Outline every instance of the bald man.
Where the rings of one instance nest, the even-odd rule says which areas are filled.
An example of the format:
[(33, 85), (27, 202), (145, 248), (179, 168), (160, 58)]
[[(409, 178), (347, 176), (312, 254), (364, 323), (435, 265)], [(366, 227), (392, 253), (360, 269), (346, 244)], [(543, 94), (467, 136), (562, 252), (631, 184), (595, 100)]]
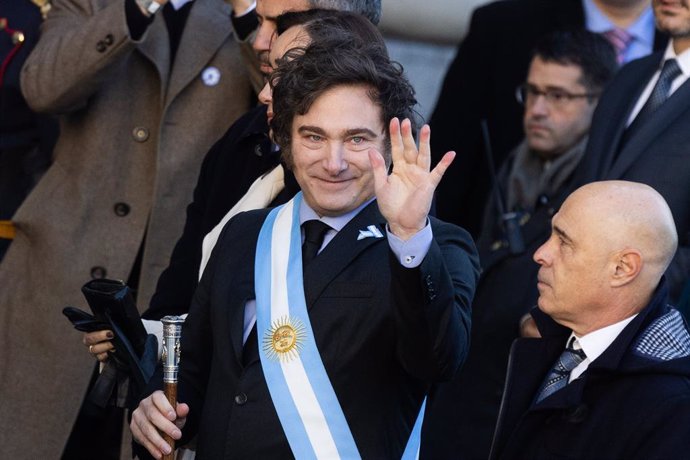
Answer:
[(678, 240), (672, 215), (665, 200), (651, 187), (634, 182), (609, 181), (591, 183), (580, 188), (570, 195), (553, 219), (551, 236), (533, 255), (540, 267), (538, 278), (538, 307), (532, 313), (542, 337), (538, 339), (518, 339), (512, 347), (505, 392), (491, 454), (492, 459), (531, 458), (571, 458), (624, 459), (686, 458), (690, 436), (690, 332), (680, 313), (667, 303), (667, 287), (663, 275), (675, 252)]

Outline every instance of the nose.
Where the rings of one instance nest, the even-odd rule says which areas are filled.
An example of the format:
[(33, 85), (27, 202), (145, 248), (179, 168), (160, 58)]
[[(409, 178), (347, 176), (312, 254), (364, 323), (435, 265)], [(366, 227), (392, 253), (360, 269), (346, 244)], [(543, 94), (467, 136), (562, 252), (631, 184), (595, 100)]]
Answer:
[(535, 95), (531, 105), (527, 109), (530, 114), (534, 116), (544, 116), (548, 114), (548, 110), (549, 108), (546, 99), (545, 95), (541, 94)]
[(264, 52), (267, 53), (270, 49), (271, 42), (274, 34), (276, 33), (275, 26), (269, 21), (263, 21), (259, 26), (252, 46), (256, 53), (260, 53)]
[(551, 238), (550, 238), (536, 250), (533, 256), (533, 260), (540, 265), (544, 266), (548, 264), (547, 259), (548, 261), (548, 245), (550, 244)]
[(266, 83), (261, 91), (258, 96), (259, 101), (263, 104), (271, 106), (270, 105), (272, 102), (272, 90), (269, 83), (267, 81)]
[(348, 165), (347, 161), (345, 160), (344, 149), (342, 145), (338, 143), (339, 144), (330, 144), (327, 150), (327, 154), (324, 163), (324, 167), (331, 176), (336, 176), (338, 175), (347, 169)]

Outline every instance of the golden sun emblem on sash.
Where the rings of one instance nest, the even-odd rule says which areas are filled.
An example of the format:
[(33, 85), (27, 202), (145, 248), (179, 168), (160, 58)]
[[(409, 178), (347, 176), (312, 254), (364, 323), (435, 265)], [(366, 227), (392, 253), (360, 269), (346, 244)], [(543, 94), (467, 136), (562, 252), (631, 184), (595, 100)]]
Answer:
[(306, 330), (304, 324), (297, 318), (292, 318), (285, 316), (272, 322), (270, 327), (265, 333), (263, 339), (263, 350), (268, 357), (273, 360), (278, 360), (286, 362), (291, 360), (298, 356), (306, 337)]

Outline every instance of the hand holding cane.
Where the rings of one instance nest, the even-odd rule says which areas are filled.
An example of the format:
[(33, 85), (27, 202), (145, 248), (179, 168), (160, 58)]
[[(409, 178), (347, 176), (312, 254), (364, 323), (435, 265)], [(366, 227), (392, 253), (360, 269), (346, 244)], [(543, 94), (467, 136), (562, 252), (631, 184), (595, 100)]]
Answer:
[[(163, 352), (162, 357), (164, 369), (164, 393), (169, 403), (175, 408), (177, 404), (177, 390), (178, 374), (180, 354), (180, 344), (181, 330), (184, 319), (178, 316), (166, 316), (161, 320), (163, 324)], [(174, 460), (175, 442), (173, 438), (166, 434), (163, 434), (165, 441), (171, 446), (171, 453), (163, 456), (163, 460)]]

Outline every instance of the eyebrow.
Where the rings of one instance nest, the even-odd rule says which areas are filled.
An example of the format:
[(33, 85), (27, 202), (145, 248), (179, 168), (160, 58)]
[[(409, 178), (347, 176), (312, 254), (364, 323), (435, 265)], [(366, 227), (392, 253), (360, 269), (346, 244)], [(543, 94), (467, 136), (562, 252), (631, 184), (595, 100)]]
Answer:
[(553, 227), (553, 232), (557, 234), (558, 235), (568, 243), (572, 243), (573, 241), (564, 230), (559, 227), (555, 225)]
[[(351, 128), (344, 131), (343, 134), (347, 137), (358, 135), (366, 135), (374, 138), (378, 136), (370, 128), (360, 127), (358, 128)], [(321, 128), (317, 126), (306, 125), (298, 127), (298, 133), (302, 134), (308, 132), (316, 133), (322, 135), (326, 135), (325, 131)]]

